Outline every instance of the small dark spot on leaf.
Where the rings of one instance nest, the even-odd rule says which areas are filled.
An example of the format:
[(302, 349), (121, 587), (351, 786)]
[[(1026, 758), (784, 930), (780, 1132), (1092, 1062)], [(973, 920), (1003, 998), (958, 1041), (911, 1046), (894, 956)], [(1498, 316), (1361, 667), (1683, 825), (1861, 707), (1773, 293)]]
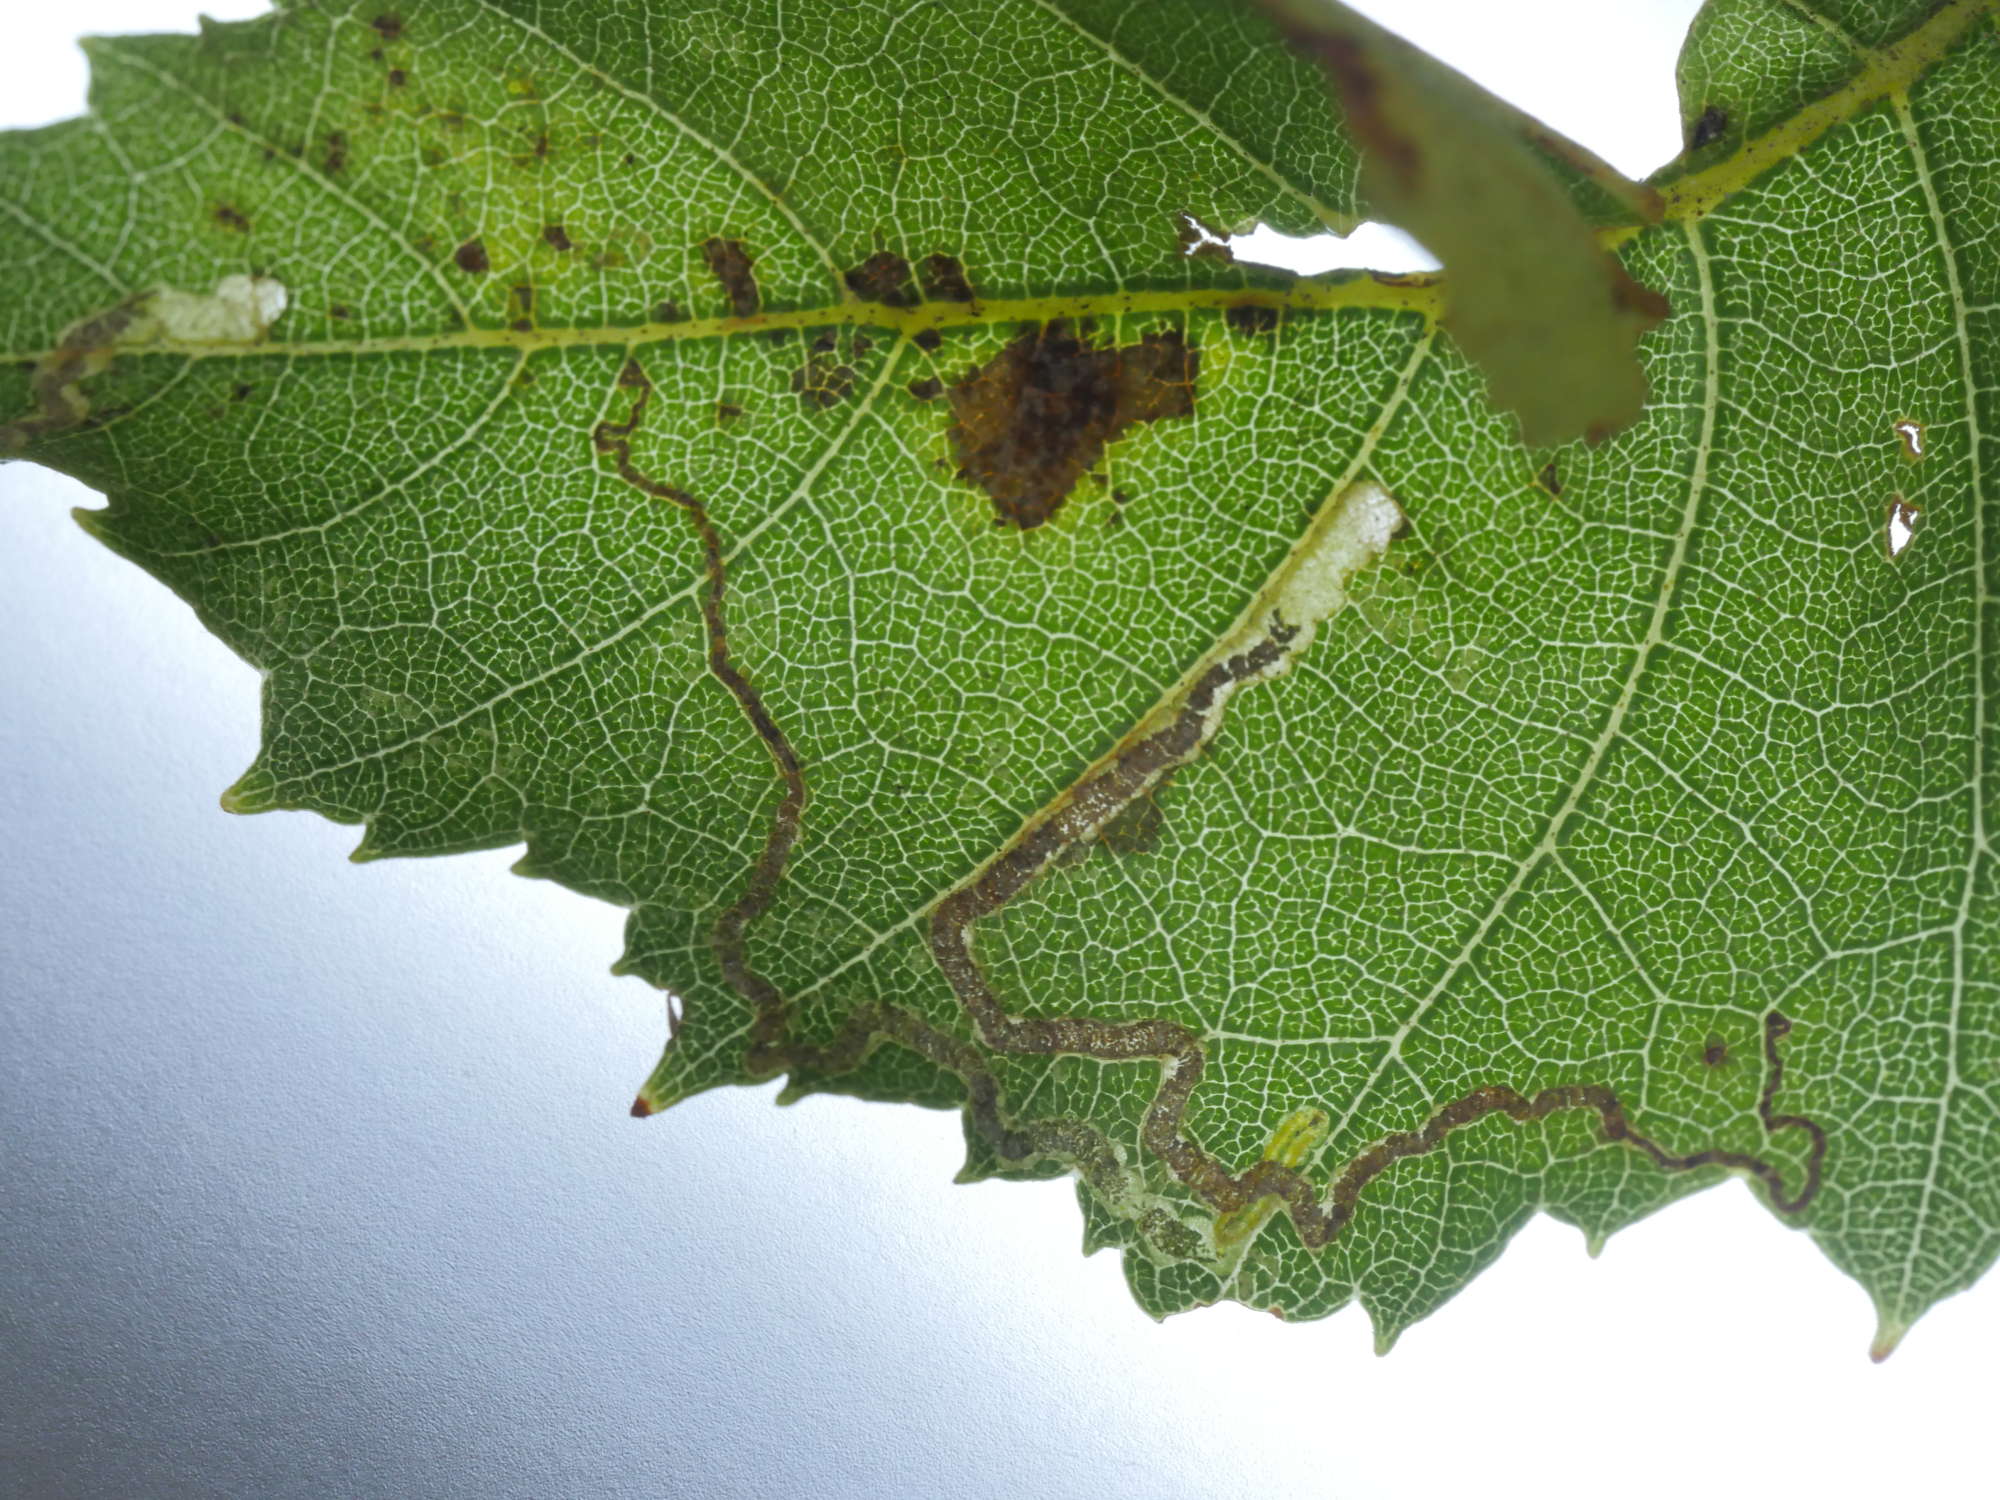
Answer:
[(618, 382), (623, 388), (643, 388), (649, 383), (644, 371), (635, 358), (628, 357), (621, 368)]
[(213, 210), (213, 218), (222, 227), (238, 233), (247, 233), (251, 227), (250, 220), (238, 209), (229, 203), (218, 203)]
[(368, 55), (370, 60), (379, 63), (385, 61), (385, 50), (381, 47), (376, 47), (371, 49)]
[(1537, 475), (1537, 481), (1550, 495), (1558, 497), (1562, 494), (1563, 486), (1555, 462), (1552, 460), (1544, 465)]
[(246, 383), (237, 383), (232, 387), (231, 398), (232, 402), (240, 403), (248, 399), (253, 392), (253, 387)]
[(352, 316), (351, 309), (342, 304), (334, 304), (328, 308), (328, 316), (335, 320), (349, 320)]
[(860, 265), (844, 273), (844, 280), (851, 291), (864, 300), (892, 307), (903, 308), (915, 306), (917, 298), (911, 279), (911, 269), (906, 259), (889, 251), (878, 251)]
[(1111, 493), (1111, 499), (1115, 505), (1123, 506), (1129, 502), (1129, 495), (1121, 489), (1114, 489)]
[(908, 393), (917, 400), (927, 402), (933, 400), (942, 393), (943, 387), (942, 382), (936, 378), (926, 378), (909, 383)]
[(332, 132), (326, 137), (324, 154), (321, 163), (323, 171), (330, 176), (337, 176), (344, 170), (347, 163), (347, 140), (343, 132)]
[(815, 352), (830, 352), (837, 346), (837, 335), (833, 330), (829, 329), (817, 335), (812, 341), (810, 347)]
[(853, 339), (851, 348), (852, 356), (856, 358), (864, 357), (872, 351), (874, 342), (864, 335), (857, 334)]
[(725, 425), (733, 423), (741, 418), (744, 413), (743, 407), (735, 403), (717, 402), (715, 412), (718, 423)]
[(702, 244), (702, 252), (710, 269), (720, 281), (733, 313), (738, 317), (753, 317), (759, 309), (759, 295), (753, 271), (753, 262), (740, 241), (711, 237)]
[(857, 374), (849, 365), (837, 363), (830, 357), (815, 353), (809, 355), (807, 363), (792, 374), (791, 387), (809, 409), (825, 410), (835, 406), (851, 392)]
[(686, 316), (676, 302), (667, 299), (656, 304), (652, 311), (652, 320), (659, 323), (672, 323), (682, 321)]
[(509, 326), (514, 331), (518, 333), (528, 333), (533, 331), (535, 325), (531, 319), (525, 318), (519, 318), (512, 321)]
[(532, 152), (538, 160), (546, 160), (550, 154), (551, 150), (550, 140), (546, 133), (542, 133), (538, 137)]
[(480, 240), (472, 239), (461, 244), (454, 253), (454, 260), (459, 269), (469, 274), (486, 274), (490, 269), (490, 263), (486, 249)]
[(636, 156), (628, 152), (622, 157), (622, 164), (626, 167), (632, 167), (636, 165)]
[(400, 16), (393, 13), (385, 13), (375, 17), (370, 23), (374, 30), (386, 41), (395, 41), (401, 36), (404, 24)]
[(387, 81), (391, 87), (403, 87), (407, 82), (407, 72), (399, 67), (388, 70)]
[(957, 258), (940, 253), (927, 256), (921, 264), (920, 273), (924, 295), (928, 300), (967, 303), (974, 301), (975, 295), (961, 263)]
[(942, 335), (937, 329), (927, 328), (918, 332), (914, 337), (913, 341), (918, 348), (926, 352), (933, 352), (942, 345)]
[(1222, 314), (1222, 320), (1239, 333), (1246, 335), (1268, 333), (1278, 326), (1278, 310), (1274, 307), (1261, 307), (1253, 302), (1244, 302)]
[(1728, 130), (1729, 120), (1726, 112), (1714, 104), (1707, 105), (1689, 130), (1687, 148), (1690, 152), (1698, 150), (1721, 138)]
[(801, 336), (798, 329), (781, 327), (768, 330), (764, 335), (768, 342), (777, 345), (781, 345)]
[(574, 246), (562, 224), (550, 224), (543, 227), (542, 237), (547, 244), (559, 252), (570, 252)]
[(1200, 353), (1174, 331), (1147, 334), (1139, 343), (1118, 348), (1093, 346), (1060, 321), (1020, 335), (990, 361), (957, 381), (949, 390), (953, 414), (949, 435), (961, 475), (992, 498), (998, 521), (1027, 531), (1044, 523), (1057, 512), (1079, 479), (1094, 468), (1107, 446), (1134, 424), (1193, 414)]
[(1707, 1067), (1714, 1068), (1723, 1065), (1728, 1059), (1728, 1050), (1726, 1045), (1718, 1035), (1710, 1034), (1706, 1040), (1702, 1054), (1702, 1061)]

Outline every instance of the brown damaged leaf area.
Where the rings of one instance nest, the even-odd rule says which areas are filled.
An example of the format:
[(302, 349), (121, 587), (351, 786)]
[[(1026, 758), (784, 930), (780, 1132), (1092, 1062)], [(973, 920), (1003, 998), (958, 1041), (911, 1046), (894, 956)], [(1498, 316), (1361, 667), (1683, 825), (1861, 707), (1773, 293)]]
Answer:
[(949, 389), (952, 418), (949, 434), (960, 477), (979, 487), (993, 502), (996, 524), (1030, 531), (1053, 518), (1083, 475), (1092, 470), (1109, 446), (1135, 424), (1193, 415), (1200, 352), (1175, 331), (1148, 333), (1138, 343), (1121, 347), (1099, 346), (1061, 321), (1023, 332), (990, 361), (954, 382)]
[(952, 256), (940, 253), (928, 256), (922, 263), (920, 269), (925, 297), (930, 300), (969, 303), (975, 301), (975, 294), (961, 261)]
[(82, 382), (108, 367), (115, 344), (141, 315), (143, 298), (130, 298), (105, 312), (85, 319), (64, 332), (59, 348), (39, 363), (30, 381), (33, 413), (0, 425), (0, 452), (21, 451), (33, 442), (82, 425), (90, 415), (90, 402), (81, 392)]
[(861, 299), (896, 308), (914, 307), (918, 300), (911, 276), (911, 268), (904, 258), (891, 252), (882, 251), (874, 254), (859, 266), (843, 274), (846, 285)]
[(753, 271), (753, 262), (741, 241), (710, 237), (701, 247), (705, 261), (720, 283), (734, 315), (738, 317), (752, 317), (759, 311), (760, 297)]

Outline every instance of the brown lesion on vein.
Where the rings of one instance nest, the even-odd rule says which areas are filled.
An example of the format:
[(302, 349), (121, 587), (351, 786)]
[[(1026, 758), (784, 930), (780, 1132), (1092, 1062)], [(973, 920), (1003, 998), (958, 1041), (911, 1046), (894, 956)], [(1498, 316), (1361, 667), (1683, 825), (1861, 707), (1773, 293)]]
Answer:
[[(702, 318), (683, 317), (668, 303), (674, 315), (598, 326), (502, 325), (393, 336), (286, 340), (150, 339), (142, 352), (200, 359), (259, 357), (308, 358), (506, 348), (527, 353), (574, 348), (621, 348), (852, 326), (922, 340), (939, 333), (999, 326), (1031, 326), (1132, 316), (1251, 309), (1250, 316), (1360, 309), (1412, 314), (1434, 320), (1442, 311), (1442, 278), (1433, 274), (1382, 279), (1364, 271), (1264, 287), (1143, 289), (1024, 297), (961, 298), (958, 287), (941, 287), (936, 297), (910, 305), (852, 297), (831, 305), (770, 309), (758, 305), (752, 260), (737, 242), (709, 241), (719, 255), (718, 279), (732, 307), (727, 314)], [(60, 348), (0, 353), (0, 364), (38, 364), (63, 352)]]
[[(914, 303), (907, 293), (908, 262), (878, 254), (844, 274), (847, 296), (833, 305), (762, 311), (750, 253), (741, 243), (716, 236), (702, 243), (704, 258), (723, 286), (730, 313), (708, 318), (659, 318), (591, 327), (475, 326), (436, 262), (424, 264), (457, 309), (462, 325), (445, 331), (371, 338), (150, 340), (145, 352), (199, 359), (345, 357), (457, 349), (507, 348), (526, 353), (573, 347), (631, 346), (863, 323), (911, 338), (966, 326), (1037, 325), (1119, 315), (1213, 310), (1259, 320), (1289, 312), (1322, 312), (1361, 308), (1414, 313), (1435, 322), (1445, 305), (1443, 276), (1381, 277), (1363, 271), (1302, 280), (1283, 288), (1170, 288), (1077, 295), (1009, 298), (977, 298), (954, 257), (934, 254), (917, 267), (925, 297)], [(1895, 41), (1875, 48), (1856, 48), (1857, 68), (1848, 80), (1717, 161), (1691, 171), (1686, 159), (1654, 178), (1661, 222), (1698, 219), (1860, 113), (1909, 88), (1938, 64), (1984, 18), (2000, 17), (2000, 0), (1942, 0), (1925, 20)], [(0, 351), (0, 364), (47, 365), (74, 351), (62, 347)], [(1648, 211), (1644, 222), (1606, 226), (1598, 236), (1612, 250), (1644, 231), (1656, 216)], [(541, 236), (559, 252), (574, 247), (563, 225), (549, 224)], [(1705, 136), (1698, 118), (1690, 152), (1720, 136)]]

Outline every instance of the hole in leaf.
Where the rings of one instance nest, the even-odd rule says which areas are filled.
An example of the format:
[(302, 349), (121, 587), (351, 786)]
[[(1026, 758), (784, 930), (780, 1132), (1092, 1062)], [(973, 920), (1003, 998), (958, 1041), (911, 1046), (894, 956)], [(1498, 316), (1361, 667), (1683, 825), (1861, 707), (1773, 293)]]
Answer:
[(1262, 223), (1243, 233), (1221, 232), (1189, 214), (1180, 214), (1177, 224), (1184, 254), (1217, 256), (1238, 263), (1275, 268), (1306, 276), (1347, 269), (1403, 274), (1440, 270), (1440, 264), (1418, 241), (1394, 226), (1378, 221), (1366, 221), (1346, 236), (1328, 233), (1299, 236), (1287, 234)]
[(1910, 545), (1923, 520), (1923, 509), (1898, 493), (1892, 496), (1885, 512), (1884, 544), (1887, 557), (1891, 560), (1898, 558)]

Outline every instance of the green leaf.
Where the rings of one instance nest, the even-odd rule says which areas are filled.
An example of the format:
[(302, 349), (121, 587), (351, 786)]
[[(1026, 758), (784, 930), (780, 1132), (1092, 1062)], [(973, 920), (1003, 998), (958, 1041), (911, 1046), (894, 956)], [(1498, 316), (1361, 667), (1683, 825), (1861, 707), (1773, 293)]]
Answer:
[(1646, 394), (1634, 345), (1668, 310), (1658, 294), (1638, 285), (1601, 244), (1562, 181), (1530, 146), (1552, 150), (1618, 205), (1650, 223), (1661, 216), (1659, 198), (1578, 147), (1530, 121), (1462, 76), (1336, 0), (1261, 0), (1299, 50), (1323, 63), (1365, 157), (1364, 188), (1372, 208), (1422, 241), (1442, 262), (1448, 277), (1442, 321), (1466, 354), (1486, 372), (1492, 403), (1519, 416), (1524, 441), (1546, 447), (1585, 437), (1598, 442), (1637, 419)]
[(1384, 1343), (1453, 1294), (1538, 1209), (1604, 1236), (1685, 1193), (1737, 1174), (1872, 1291), (1879, 1349), (1995, 1258), (1996, 888), (1987, 830), (1992, 326), (2000, 300), (2000, 40), (1989, 4), (1717, 0), (1697, 23), (1682, 76), (1691, 152), (1659, 181), (1663, 222), (1599, 232), (1674, 314), (1640, 343), (1650, 408), (1603, 446), (1525, 451), (1437, 324), (1435, 281), (1287, 278), (1180, 252), (1181, 224), (1351, 224), (1355, 163), (1315, 69), (1224, 0), (1016, 0), (964, 7), (434, 1), (310, 6), (192, 38), (99, 41), (89, 118), (0, 139), (0, 405), (9, 445), (106, 491), (90, 529), (176, 589), (266, 677), (264, 748), (226, 801), (366, 823), (358, 858), (526, 844), (521, 868), (631, 907), (625, 968), (675, 992), (685, 1012), (634, 1112), (752, 1079), (965, 1110), (969, 1177), (1079, 1174), (1089, 1246), (1119, 1245), (1140, 1303), (1158, 1315), (1227, 1297), (1305, 1317), (1362, 1299)]

